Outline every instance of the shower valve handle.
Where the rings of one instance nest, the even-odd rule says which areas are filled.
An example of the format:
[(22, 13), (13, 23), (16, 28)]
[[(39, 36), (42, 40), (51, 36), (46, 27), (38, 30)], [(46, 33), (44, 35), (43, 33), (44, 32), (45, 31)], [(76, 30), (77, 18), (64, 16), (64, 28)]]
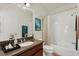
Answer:
[(72, 44), (77, 44), (74, 42), (72, 42)]

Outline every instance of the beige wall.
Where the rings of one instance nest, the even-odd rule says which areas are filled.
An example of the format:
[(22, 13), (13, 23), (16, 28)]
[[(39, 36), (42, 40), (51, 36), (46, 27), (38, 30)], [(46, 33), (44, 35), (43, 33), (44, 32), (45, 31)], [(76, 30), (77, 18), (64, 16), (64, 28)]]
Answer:
[[(43, 22), (44, 18), (47, 14), (47, 11), (43, 9), (45, 8), (40, 8), (40, 5), (39, 7), (37, 6), (34, 6), (30, 7), (30, 8), (33, 13), (33, 32), (36, 39), (42, 40), (43, 36)], [(42, 27), (41, 31), (35, 31), (35, 18), (40, 18), (42, 22)]]

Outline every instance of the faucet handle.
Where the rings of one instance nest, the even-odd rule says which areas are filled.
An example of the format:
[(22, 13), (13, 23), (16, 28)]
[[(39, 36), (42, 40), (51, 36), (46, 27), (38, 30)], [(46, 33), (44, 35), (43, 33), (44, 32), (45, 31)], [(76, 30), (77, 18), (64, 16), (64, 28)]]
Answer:
[(76, 42), (72, 42), (72, 44), (76, 44)]

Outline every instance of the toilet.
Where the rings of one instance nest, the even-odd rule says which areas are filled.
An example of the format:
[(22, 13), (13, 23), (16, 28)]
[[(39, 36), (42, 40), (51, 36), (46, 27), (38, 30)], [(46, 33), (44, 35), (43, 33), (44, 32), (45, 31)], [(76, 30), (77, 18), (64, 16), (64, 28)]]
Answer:
[(44, 56), (52, 56), (53, 52), (53, 47), (48, 45), (43, 45), (43, 52)]

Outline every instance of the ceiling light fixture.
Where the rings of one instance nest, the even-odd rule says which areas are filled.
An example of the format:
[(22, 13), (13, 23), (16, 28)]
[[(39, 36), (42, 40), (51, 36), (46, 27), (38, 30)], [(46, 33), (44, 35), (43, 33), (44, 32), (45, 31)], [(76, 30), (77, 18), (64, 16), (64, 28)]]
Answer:
[(27, 9), (27, 7), (30, 7), (30, 3), (24, 3), (23, 9)]
[(24, 3), (22, 4), (20, 3), (15, 4), (19, 7), (23, 7), (21, 8), (26, 9), (30, 7), (30, 3)]
[(26, 7), (30, 7), (30, 3), (26, 3)]
[(29, 7), (30, 7), (30, 3), (24, 3), (24, 6)]

